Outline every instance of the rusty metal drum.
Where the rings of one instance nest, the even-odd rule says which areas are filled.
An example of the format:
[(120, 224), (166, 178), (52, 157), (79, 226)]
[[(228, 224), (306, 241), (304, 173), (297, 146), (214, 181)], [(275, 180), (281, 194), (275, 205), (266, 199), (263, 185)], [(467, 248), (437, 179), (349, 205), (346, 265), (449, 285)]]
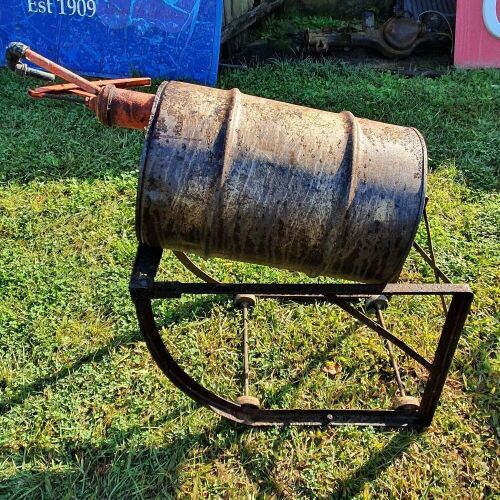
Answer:
[(384, 283), (397, 279), (413, 242), (424, 207), (427, 163), (426, 146), (421, 134), (415, 129), (380, 123), (355, 117), (349, 112), (331, 113), (246, 95), (237, 90), (223, 90), (177, 82), (165, 82), (157, 92), (144, 146), (137, 200), (136, 230), (139, 240), (151, 246), (198, 254), (206, 258), (218, 257), (304, 272), (311, 276), (322, 275), (369, 283)]

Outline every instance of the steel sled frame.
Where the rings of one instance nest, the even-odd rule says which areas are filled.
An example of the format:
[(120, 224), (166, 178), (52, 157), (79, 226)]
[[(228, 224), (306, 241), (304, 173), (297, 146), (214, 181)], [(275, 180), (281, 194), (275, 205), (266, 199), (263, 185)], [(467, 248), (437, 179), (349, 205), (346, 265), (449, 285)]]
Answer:
[[(422, 428), (431, 424), (474, 295), (468, 286), (448, 283), (428, 284), (395, 284), (379, 285), (357, 284), (246, 284), (159, 282), (155, 278), (163, 251), (140, 243), (138, 249), (130, 283), (130, 292), (135, 305), (141, 331), (153, 359), (173, 384), (198, 403), (233, 421), (255, 427), (275, 425), (347, 425)], [(427, 370), (429, 374), (420, 404), (414, 407), (400, 410), (338, 409), (262, 409), (229, 401), (208, 390), (193, 379), (179, 366), (167, 349), (161, 337), (152, 309), (152, 299), (179, 299), (183, 294), (198, 295), (224, 295), (232, 297), (238, 294), (253, 294), (260, 299), (268, 298), (299, 302), (329, 302), (335, 304), (382, 337), (389, 343), (397, 347)], [(384, 327), (366, 315), (356, 304), (359, 300), (382, 293), (388, 297), (402, 295), (420, 296), (424, 295), (451, 296), (449, 307), (445, 305), (446, 317), (433, 360), (430, 362)]]

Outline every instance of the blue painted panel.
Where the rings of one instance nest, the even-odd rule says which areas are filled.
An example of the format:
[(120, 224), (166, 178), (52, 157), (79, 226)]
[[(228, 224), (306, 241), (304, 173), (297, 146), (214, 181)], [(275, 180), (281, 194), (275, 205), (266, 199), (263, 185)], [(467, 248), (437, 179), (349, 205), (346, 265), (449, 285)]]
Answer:
[[(191, 81), (214, 85), (217, 75), (222, 15), (222, 0), (0, 0), (0, 47), (6, 47), (11, 41), (21, 41), (43, 55), (79, 73), (90, 76), (117, 77), (135, 75)], [(0, 63), (5, 65), (4, 55), (1, 55)]]

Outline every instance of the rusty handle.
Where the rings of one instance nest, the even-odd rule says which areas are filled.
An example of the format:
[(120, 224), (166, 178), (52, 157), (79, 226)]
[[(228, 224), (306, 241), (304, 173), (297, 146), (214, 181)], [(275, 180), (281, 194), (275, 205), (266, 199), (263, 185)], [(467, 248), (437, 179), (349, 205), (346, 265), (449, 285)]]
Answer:
[[(53, 80), (58, 76), (70, 84), (43, 87), (28, 91), (29, 95), (34, 98), (50, 97), (62, 99), (66, 98), (65, 94), (73, 94), (84, 98), (84, 104), (95, 112), (100, 121), (105, 125), (136, 129), (144, 129), (148, 124), (155, 95), (132, 91), (120, 87), (139, 85), (150, 85), (150, 79), (136, 78), (109, 80), (92, 82), (32, 50), (26, 45), (20, 42), (13, 42), (7, 47), (6, 56), (8, 67), (17, 73)], [(51, 72), (50, 73), (30, 68), (19, 61), (25, 59)]]
[(10, 69), (15, 70), (12, 66), (15, 62), (15, 67), (17, 67), (18, 61), (23, 58), (28, 60), (48, 71), (47, 75), (52, 74), (60, 77), (68, 82), (76, 84), (83, 90), (93, 95), (97, 94), (99, 90), (98, 86), (58, 64), (33, 51), (26, 45), (20, 42), (12, 42), (7, 49), (7, 59)]
[(21, 62), (21, 59), (25, 57), (26, 52), (30, 50), (28, 46), (19, 42), (13, 42), (6, 48), (6, 55), (7, 67), (12, 71), (19, 75), (32, 77), (47, 81), (55, 81), (55, 74), (32, 68)]

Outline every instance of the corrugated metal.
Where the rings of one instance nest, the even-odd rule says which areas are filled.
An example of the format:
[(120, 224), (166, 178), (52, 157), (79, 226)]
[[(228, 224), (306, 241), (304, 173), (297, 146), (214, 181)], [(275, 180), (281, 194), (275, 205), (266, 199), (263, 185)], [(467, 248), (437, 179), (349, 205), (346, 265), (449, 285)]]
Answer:
[(436, 11), (441, 13), (447, 18), (450, 23), (454, 24), (456, 15), (456, 0), (403, 0), (403, 8), (409, 15), (417, 21), (423, 12), (430, 11)]

